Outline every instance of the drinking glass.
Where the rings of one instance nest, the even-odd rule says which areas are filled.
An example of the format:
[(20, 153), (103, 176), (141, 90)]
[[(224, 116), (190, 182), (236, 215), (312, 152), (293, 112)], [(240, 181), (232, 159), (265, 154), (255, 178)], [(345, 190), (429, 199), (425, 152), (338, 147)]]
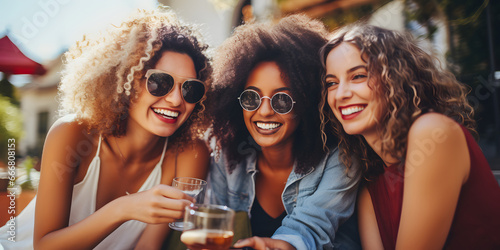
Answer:
[(226, 206), (206, 204), (193, 204), (187, 207), (186, 205), (184, 219), (184, 230), (180, 239), (190, 250), (200, 250), (204, 249), (219, 250), (225, 250), (229, 249), (232, 243), (234, 233), (233, 230), (233, 224), (235, 212)]
[[(192, 197), (196, 199), (196, 203), (203, 203), (204, 199), (207, 182), (203, 180), (195, 178), (189, 177), (177, 177), (173, 179), (172, 186), (178, 189)], [(183, 229), (183, 221), (179, 220), (168, 224), (171, 228), (175, 230), (182, 231)]]

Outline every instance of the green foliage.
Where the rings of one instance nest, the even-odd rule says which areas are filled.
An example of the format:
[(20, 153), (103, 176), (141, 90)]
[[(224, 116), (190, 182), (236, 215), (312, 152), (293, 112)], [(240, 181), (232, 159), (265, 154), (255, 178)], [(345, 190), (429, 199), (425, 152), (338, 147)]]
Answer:
[(20, 103), (18, 99), (18, 94), (14, 85), (8, 81), (8, 75), (5, 75), (3, 72), (2, 74), (2, 78), (0, 81), (0, 96), (8, 97), (11, 102), (12, 103), (18, 107), (19, 107)]
[[(486, 5), (490, 4), (492, 17), (492, 22), (494, 29), (499, 27), (500, 23), (500, 1), (480, 0), (482, 1), (458, 0), (406, 0), (406, 5), (409, 7), (406, 13), (408, 20), (414, 20), (428, 29), (430, 38), (436, 29), (435, 25), (432, 20), (440, 15), (444, 15), (448, 22), (451, 36), (450, 43), (450, 51), (448, 54), (448, 61), (453, 65), (458, 66), (459, 71), (453, 72), (459, 76), (481, 75), (486, 78), (489, 73), (489, 55), (487, 26), (486, 11), (485, 12)], [(493, 41), (500, 42), (500, 33), (493, 30)], [(500, 50), (496, 49), (495, 53), (495, 58), (500, 58)]]
[[(22, 126), (22, 118), (21, 113), (18, 107), (11, 103), (10, 98), (0, 95), (0, 161), (6, 164), (7, 163), (8, 145), (8, 139), (15, 139), (15, 145), (18, 146), (18, 141), (20, 137), (21, 139), (23, 129)], [(17, 147), (15, 150), (17, 151)]]
[(36, 185), (33, 182), (32, 175), (32, 171), (37, 161), (37, 158), (27, 156), (24, 160), (21, 165), (23, 172), (22, 170), (22, 175), (19, 175), (20, 170), (18, 173), (18, 178), (16, 181), (21, 186), (22, 190), (34, 190)]
[[(497, 45), (500, 43), (500, 32), (498, 32), (500, 25), (500, 1), (488, 0), (479, 0), (475, 1), (467, 0), (406, 0), (406, 4), (411, 7), (413, 3), (416, 10), (412, 15), (408, 15), (409, 20), (415, 20), (431, 31), (433, 23), (430, 20), (443, 14), (447, 21), (450, 37), (449, 42), (450, 48), (447, 54), (447, 61), (449, 68), (457, 77), (462, 82), (471, 86), (472, 91), (470, 94), (473, 98), (480, 101), (475, 108), (476, 113), (475, 117), (478, 122), (478, 131), (481, 133), (494, 125), (494, 102), (491, 90), (486, 90), (487, 81), (491, 72), (489, 58), (492, 52), (495, 63), (495, 70), (500, 70), (500, 50)], [(489, 51), (489, 46), (487, 10), (489, 4), (491, 15), (492, 35), (492, 39), (494, 46), (494, 51)], [(428, 7), (435, 6), (435, 8)]]
[(432, 39), (434, 34), (437, 30), (437, 26), (433, 21), (434, 18), (439, 17), (441, 13), (439, 5), (436, 0), (405, 0), (405, 16), (408, 22), (413, 20), (416, 21), (425, 27), (426, 27), (428, 32), (427, 35), (428, 38)]
[[(460, 66), (460, 75), (483, 75), (487, 80), (489, 72), (489, 57), (490, 53), (488, 43), (487, 21), (485, 7), (485, 3), (488, 3), (488, 0), (478, 1), (473, 1), (457, 0), (444, 6), (444, 10), (450, 21), (450, 30), (456, 38), (453, 45), (450, 55), (449, 60), (454, 63)], [(500, 1), (489, 1), (491, 12), (491, 20), (493, 28), (493, 40), (497, 45), (500, 40), (500, 36), (498, 30), (500, 23)], [(494, 58), (500, 58), (500, 50), (496, 49)]]

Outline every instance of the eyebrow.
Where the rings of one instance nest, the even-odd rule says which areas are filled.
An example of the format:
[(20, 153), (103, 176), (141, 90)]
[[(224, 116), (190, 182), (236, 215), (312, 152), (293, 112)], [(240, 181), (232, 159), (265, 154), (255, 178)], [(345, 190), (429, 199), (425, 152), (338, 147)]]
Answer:
[[(184, 80), (199, 80), (201, 79), (197, 79), (197, 76), (193, 77), (186, 77), (175, 74), (168, 71), (160, 70), (162, 69), (158, 69), (152, 68), (154, 69), (149, 69), (147, 70), (145, 75), (143, 76), (147, 77), (151, 76), (151, 74), (160, 72), (161, 73), (166, 73), (171, 75), (177, 78)], [(152, 72), (148, 74), (148, 72)]]
[(347, 71), (349, 73), (353, 72), (361, 68), (365, 69), (365, 70), (367, 69), (366, 65), (359, 65), (357, 66), (352, 68)]
[[(291, 91), (292, 90), (288, 87), (281, 87), (283, 88), (279, 88), (274, 90), (275, 92), (279, 92), (287, 90), (287, 91)], [(250, 86), (245, 89), (250, 89), (254, 90), (258, 92), (260, 92), (262, 91), (258, 88), (254, 86)]]
[[(366, 65), (359, 65), (357, 66), (356, 66), (348, 70), (347, 69), (347, 73), (351, 73), (361, 68), (364, 68), (366, 71), (367, 69)], [(332, 77), (336, 77), (335, 75), (331, 74), (327, 74), (325, 77), (325, 78)]]

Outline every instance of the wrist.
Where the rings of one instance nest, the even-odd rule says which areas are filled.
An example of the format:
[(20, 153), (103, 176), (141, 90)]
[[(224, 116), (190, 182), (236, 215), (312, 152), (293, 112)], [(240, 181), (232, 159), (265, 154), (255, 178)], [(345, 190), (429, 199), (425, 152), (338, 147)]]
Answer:
[(126, 196), (123, 196), (113, 200), (104, 206), (103, 208), (110, 211), (110, 214), (114, 214), (115, 222), (120, 224), (125, 222), (129, 220), (132, 220), (131, 215), (132, 214), (127, 211), (128, 206), (127, 205), (127, 201)]

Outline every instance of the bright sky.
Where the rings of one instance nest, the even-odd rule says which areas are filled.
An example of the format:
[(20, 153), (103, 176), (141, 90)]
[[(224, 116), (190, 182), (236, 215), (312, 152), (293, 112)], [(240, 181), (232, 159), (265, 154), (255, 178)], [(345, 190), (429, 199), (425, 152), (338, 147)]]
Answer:
[(10, 38), (19, 48), (24, 54), (33, 60), (42, 63), (54, 59), (70, 47), (76, 41), (81, 39), (83, 34), (102, 30), (108, 27), (112, 24), (119, 25), (124, 18), (137, 8), (146, 9), (154, 9), (157, 5), (157, 0), (0, 0), (0, 38), (8, 34)]

